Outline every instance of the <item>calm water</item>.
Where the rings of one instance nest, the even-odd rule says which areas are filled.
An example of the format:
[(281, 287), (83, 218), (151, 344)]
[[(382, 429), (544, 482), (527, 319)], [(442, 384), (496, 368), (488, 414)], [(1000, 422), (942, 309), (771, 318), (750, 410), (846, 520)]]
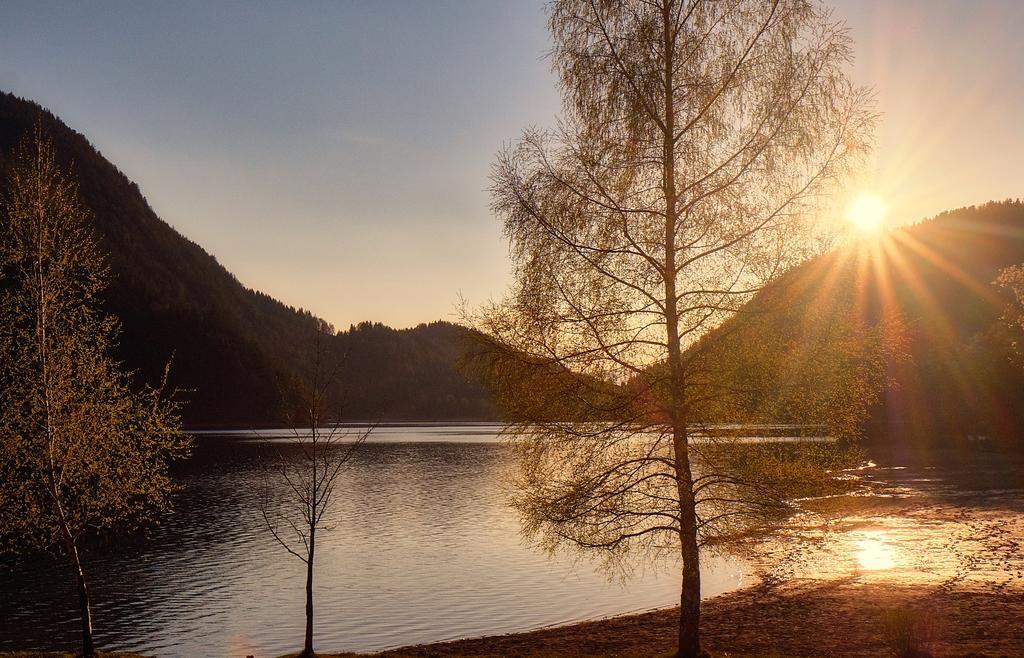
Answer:
[[(624, 584), (611, 583), (592, 566), (563, 557), (551, 559), (521, 544), (516, 516), (504, 505), (498, 481), (510, 455), (496, 440), (496, 426), (379, 427), (356, 456), (336, 495), (336, 529), (317, 536), (316, 645), (323, 650), (368, 651), (409, 644), (523, 630), (669, 605), (678, 602), (679, 578), (672, 571), (640, 574)], [(148, 536), (94, 548), (86, 556), (97, 641), (102, 648), (140, 651), (154, 656), (275, 656), (301, 648), (304, 619), (304, 564), (281, 549), (263, 528), (256, 512), (257, 448), (250, 431), (198, 437), (194, 457), (180, 469), (184, 487), (173, 514)], [(0, 650), (73, 648), (77, 638), (77, 613), (69, 570), (50, 559), (38, 559), (13, 567), (0, 565)], [(717, 561), (704, 570), (705, 595), (710, 596), (738, 587), (745, 576), (739, 563)]]

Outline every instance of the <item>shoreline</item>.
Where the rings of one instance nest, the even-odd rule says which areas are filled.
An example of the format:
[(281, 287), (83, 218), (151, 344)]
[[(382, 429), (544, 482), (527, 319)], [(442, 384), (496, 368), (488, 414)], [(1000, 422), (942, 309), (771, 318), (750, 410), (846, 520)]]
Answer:
[[(1024, 657), (1024, 493), (1018, 460), (998, 465), (980, 463), (953, 471), (881, 466), (862, 476), (864, 487), (854, 494), (806, 502), (805, 513), (786, 526), (783, 536), (752, 544), (742, 553), (750, 567), (747, 586), (704, 600), (702, 630), (705, 646), (717, 658), (855, 657), (896, 655), (886, 643), (885, 616), (907, 607), (933, 636), (929, 654), (936, 657), (971, 658)], [(408, 646), (371, 653), (343, 653), (345, 639), (322, 642), (322, 658), (374, 656), (381, 658), (509, 657), (514, 658), (566, 656), (571, 658), (671, 656), (675, 649), (678, 608), (663, 608), (511, 633)], [(71, 653), (24, 652), (0, 653), (0, 658), (63, 658)], [(278, 645), (274, 652), (238, 652), (269, 658), (289, 648)], [(331, 628), (331, 618), (317, 617), (320, 629)], [(104, 654), (134, 658), (139, 654)]]
[[(972, 486), (949, 488), (922, 483), (914, 473), (898, 469), (867, 485), (874, 493), (819, 500), (808, 508), (812, 515), (790, 525), (787, 539), (750, 547), (751, 585), (704, 600), (701, 626), (705, 648), (715, 656), (738, 658), (831, 657), (897, 656), (886, 639), (886, 625), (904, 611), (926, 638), (925, 647), (935, 657), (972, 658), (1024, 657), (1024, 490), (1015, 476), (978, 483), (972, 469), (962, 474)], [(516, 633), (410, 646), (369, 654), (348, 653), (320, 654), (325, 658), (351, 658), (370, 655), (382, 658), (519, 657), (673, 656), (676, 646), (678, 607), (657, 610)]]
[[(1024, 656), (1024, 587), (986, 590), (968, 587), (941, 587), (880, 582), (865, 582), (855, 577), (830, 580), (809, 580), (779, 584), (758, 584), (706, 600), (703, 610), (702, 632), (706, 649), (716, 656), (774, 656), (826, 656), (839, 658), (892, 655), (884, 637), (883, 614), (909, 605), (934, 632), (933, 655), (976, 658)], [(375, 655), (380, 658), (513, 657), (569, 656), (573, 658), (671, 656), (675, 650), (678, 608), (668, 608), (512, 634), (481, 637), (404, 647), (375, 653), (317, 653), (322, 658), (352, 658)]]
[[(1024, 656), (1024, 577), (1009, 583), (979, 583), (975, 581), (907, 584), (896, 579), (875, 579), (853, 576), (828, 579), (804, 578), (781, 582), (767, 580), (705, 600), (703, 608), (702, 635), (705, 648), (716, 658), (787, 658), (806, 657), (853, 658), (894, 655), (885, 638), (885, 614), (900, 609), (912, 609), (917, 620), (923, 621), (932, 637), (929, 656), (954, 658), (1008, 658)], [(508, 634), (485, 636), (410, 646), (370, 653), (318, 651), (319, 658), (529, 658), (668, 657), (675, 654), (678, 608), (672, 607)], [(0, 653), (0, 658), (67, 658), (75, 653), (18, 651)], [(102, 652), (103, 658), (145, 658), (142, 654), (126, 652)], [(298, 653), (290, 653), (279, 658), (293, 658)], [(256, 654), (256, 658), (269, 658), (269, 654)]]
[[(910, 605), (935, 633), (931, 656), (955, 658), (1010, 658), (1024, 655), (1024, 582), (1011, 587), (937, 586), (930, 584), (907, 585), (889, 581), (868, 581), (851, 577), (826, 580), (808, 579), (777, 584), (761, 583), (705, 600), (701, 629), (705, 647), (716, 658), (782, 658), (811, 657), (846, 658), (894, 655), (884, 639), (883, 612)], [(670, 657), (675, 653), (678, 607), (662, 609), (522, 632), (409, 646), (374, 653), (318, 652), (319, 658), (529, 658)], [(0, 652), (0, 658), (67, 658), (74, 652)], [(145, 658), (139, 653), (101, 652), (102, 658)], [(279, 658), (295, 658), (297, 652)]]

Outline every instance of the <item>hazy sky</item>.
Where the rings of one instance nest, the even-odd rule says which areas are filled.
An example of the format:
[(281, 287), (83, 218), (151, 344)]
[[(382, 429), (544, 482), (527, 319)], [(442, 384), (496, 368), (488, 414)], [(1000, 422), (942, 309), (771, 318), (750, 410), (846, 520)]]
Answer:
[[(488, 211), (487, 176), (494, 152), (527, 125), (552, 125), (560, 104), (544, 55), (549, 45), (539, 0), (391, 1), (301, 3), (229, 2), (4, 2), (0, 3), (0, 88), (39, 101), (80, 132), (139, 185), (159, 216), (213, 254), (244, 283), (320, 315), (342, 327), (367, 318), (400, 327), (452, 316), (460, 293), (473, 303), (502, 294), (509, 275), (500, 226)], [(1021, 156), (1024, 151), (1024, 2), (1013, 0), (835, 0), (836, 15), (848, 21), (857, 45), (856, 81), (875, 86), (883, 117), (871, 171), (862, 185), (886, 199), (893, 223), (912, 222), (942, 210), (998, 198), (1024, 196)]]

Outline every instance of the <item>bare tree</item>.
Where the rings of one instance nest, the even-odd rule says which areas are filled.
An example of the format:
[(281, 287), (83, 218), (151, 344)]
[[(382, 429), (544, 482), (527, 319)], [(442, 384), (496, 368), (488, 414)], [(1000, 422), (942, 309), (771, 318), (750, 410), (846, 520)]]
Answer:
[(0, 543), (16, 548), (58, 548), (73, 566), (81, 618), (82, 656), (95, 656), (89, 593), (79, 545), (82, 537), (115, 527), (141, 523), (167, 507), (174, 487), (168, 475), (168, 461), (187, 455), (189, 441), (181, 434), (175, 406), (154, 389), (133, 391), (129, 377), (111, 357), (117, 324), (101, 313), (98, 302), (106, 281), (106, 270), (92, 234), (89, 213), (79, 204), (76, 185), (58, 166), (53, 146), (37, 123), (33, 137), (25, 140), (16, 153), (6, 196), (0, 205), (0, 418)]
[(277, 542), (288, 552), (306, 564), (305, 605), (306, 624), (302, 657), (309, 658), (315, 655), (313, 647), (314, 588), (314, 564), (318, 534), (333, 528), (329, 521), (337, 480), (357, 449), (372, 432), (372, 427), (355, 430), (342, 426), (340, 414), (332, 415), (328, 409), (329, 396), (334, 387), (342, 359), (335, 357), (333, 327), (319, 320), (313, 342), (311, 379), (305, 389), (285, 399), (297, 399), (296, 409), (288, 412), (288, 425), (291, 429), (291, 437), (286, 445), (268, 444), (269, 459), (264, 462), (264, 476), (259, 494), (260, 512), (267, 528)]
[(813, 0), (554, 0), (548, 6), (553, 66), (563, 92), (563, 117), (555, 130), (531, 129), (499, 154), (492, 176), (493, 209), (503, 221), (515, 269), (515, 282), (507, 300), (485, 307), (469, 318), (483, 338), (490, 375), (512, 427), (519, 463), (516, 500), (526, 535), (552, 551), (565, 546), (596, 551), (616, 566), (629, 554), (673, 554), (683, 561), (678, 656), (700, 656), (700, 550), (743, 536), (787, 512), (793, 494), (829, 487), (837, 453), (817, 444), (742, 444), (707, 421), (752, 404), (752, 390), (719, 375), (730, 367), (726, 338), (768, 309), (746, 314), (745, 305), (787, 268), (806, 259), (818, 243), (814, 209), (867, 150), (874, 121), (870, 91), (854, 87), (843, 73), (852, 56), (847, 29)]

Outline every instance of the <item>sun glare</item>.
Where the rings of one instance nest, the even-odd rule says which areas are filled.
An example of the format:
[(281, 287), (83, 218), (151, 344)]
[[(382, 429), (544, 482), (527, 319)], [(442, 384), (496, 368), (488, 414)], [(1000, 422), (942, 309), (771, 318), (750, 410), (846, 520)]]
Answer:
[(851, 202), (847, 208), (846, 217), (854, 227), (863, 233), (873, 233), (881, 230), (887, 211), (887, 207), (884, 201), (877, 195), (865, 193), (860, 195)]
[(869, 532), (854, 541), (857, 563), (860, 569), (867, 571), (885, 570), (893, 568), (896, 563), (895, 552), (885, 539), (883, 533)]

